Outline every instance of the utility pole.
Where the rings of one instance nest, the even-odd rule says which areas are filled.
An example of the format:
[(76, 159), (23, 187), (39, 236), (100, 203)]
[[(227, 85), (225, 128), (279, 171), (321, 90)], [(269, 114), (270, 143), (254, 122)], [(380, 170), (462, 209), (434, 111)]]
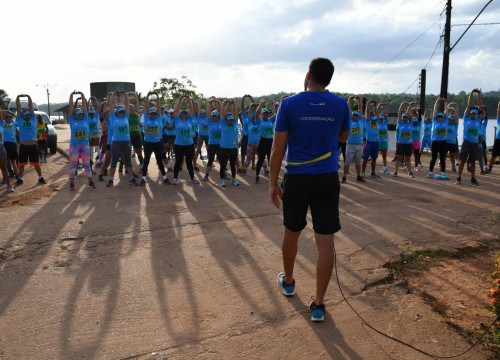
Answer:
[(420, 97), (420, 112), (419, 117), (420, 115), (420, 120), (423, 120), (423, 115), (425, 114), (426, 104), (425, 100), (426, 92), (426, 70), (422, 68), (420, 78), (420, 88), (421, 92)]
[(442, 75), (441, 86), (440, 97), (447, 99), (448, 87), (449, 64), (450, 44), (451, 24), (451, 20), (452, 0), (447, 0), (446, 11), (446, 20), (444, 34), (444, 47), (442, 69)]

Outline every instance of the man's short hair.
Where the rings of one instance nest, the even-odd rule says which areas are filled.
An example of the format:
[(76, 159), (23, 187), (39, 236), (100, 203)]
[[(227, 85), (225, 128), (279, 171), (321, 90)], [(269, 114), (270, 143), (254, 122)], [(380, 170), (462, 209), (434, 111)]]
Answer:
[(334, 65), (329, 59), (325, 58), (314, 58), (310, 63), (309, 68), (309, 72), (311, 76), (313, 82), (325, 86), (325, 87), (329, 85), (334, 72)]

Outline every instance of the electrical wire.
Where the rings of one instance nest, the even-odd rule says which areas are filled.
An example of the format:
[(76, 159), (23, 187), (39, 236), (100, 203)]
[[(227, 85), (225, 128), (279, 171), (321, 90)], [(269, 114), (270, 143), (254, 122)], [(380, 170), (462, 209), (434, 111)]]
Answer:
[(334, 264), (336, 280), (341, 294), (343, 298), (346, 303), (359, 319), (368, 327), (372, 330), (381, 335), (400, 344), (427, 356), (439, 359), (450, 359), (455, 358), (461, 356), (465, 354), (474, 348), (482, 339), (485, 335), (495, 323), (500, 319), (500, 315), (498, 315), (488, 327), (484, 331), (481, 335), (470, 347), (463, 351), (459, 353), (453, 355), (443, 356), (432, 354), (418, 348), (417, 347), (397, 338), (387, 334), (376, 328), (365, 320), (354, 308), (349, 302), (343, 292), (339, 278), (338, 274), (336, 253), (335, 244), (333, 244), (334, 258)]

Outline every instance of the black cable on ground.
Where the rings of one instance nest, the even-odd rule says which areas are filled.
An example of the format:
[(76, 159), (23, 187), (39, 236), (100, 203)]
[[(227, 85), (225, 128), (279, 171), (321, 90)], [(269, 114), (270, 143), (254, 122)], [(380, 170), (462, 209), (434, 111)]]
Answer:
[(336, 252), (335, 243), (333, 247), (334, 255), (334, 263), (336, 280), (341, 294), (343, 298), (346, 303), (356, 315), (364, 324), (377, 333), (387, 338), (427, 356), (439, 359), (448, 359), (455, 358), (461, 356), (465, 354), (471, 350), (478, 344), (493, 325), (500, 319), (500, 315), (498, 315), (488, 327), (484, 331), (481, 335), (470, 347), (463, 351), (459, 353), (452, 355), (446, 356), (442, 356), (429, 353), (414, 346), (404, 341), (389, 335), (376, 328), (366, 321), (354, 308), (349, 302), (343, 292), (340, 282), (338, 274)]

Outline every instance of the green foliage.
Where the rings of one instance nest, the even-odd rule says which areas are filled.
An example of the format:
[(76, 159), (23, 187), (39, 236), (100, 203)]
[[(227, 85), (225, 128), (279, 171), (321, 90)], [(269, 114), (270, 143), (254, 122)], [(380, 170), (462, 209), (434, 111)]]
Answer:
[(187, 95), (196, 99), (203, 97), (203, 94), (197, 94), (195, 90), (196, 87), (191, 80), (187, 78), (187, 76), (183, 75), (180, 80), (176, 78), (160, 78), (160, 82), (154, 82), (153, 89), (159, 93), (161, 97), (170, 101), (172, 106), (180, 97)]
[(0, 90), (0, 108), (3, 109), (8, 109), (8, 106), (11, 99), (9, 98), (7, 93), (5, 90), (1, 89)]

